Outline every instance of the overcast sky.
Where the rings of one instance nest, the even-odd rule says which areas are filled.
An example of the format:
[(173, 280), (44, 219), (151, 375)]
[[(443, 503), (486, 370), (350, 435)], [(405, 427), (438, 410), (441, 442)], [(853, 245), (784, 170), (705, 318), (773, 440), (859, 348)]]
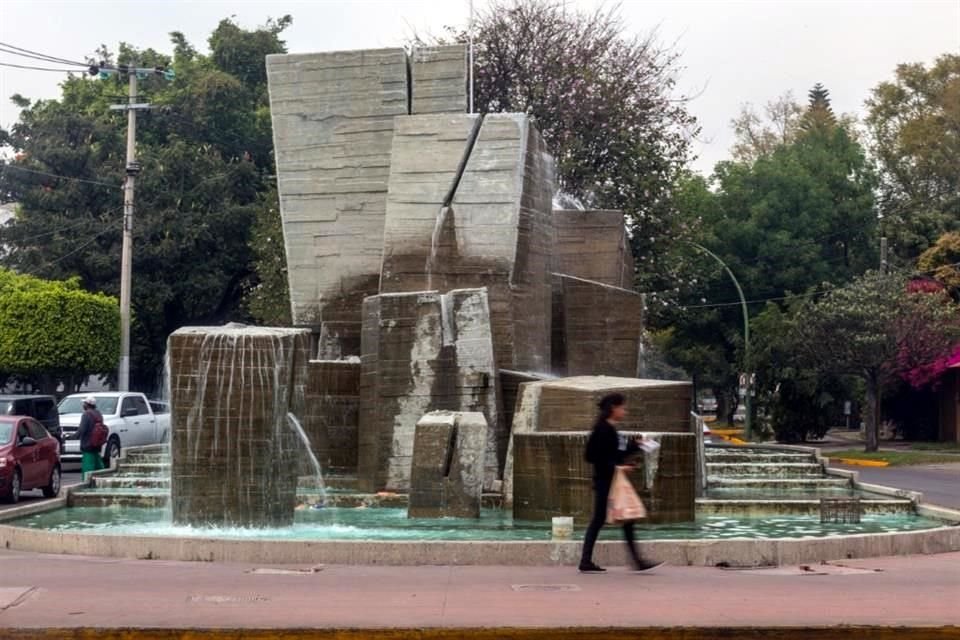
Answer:
[[(717, 161), (727, 158), (732, 139), (729, 123), (746, 101), (759, 106), (790, 89), (800, 99), (816, 81), (830, 89), (835, 111), (860, 113), (870, 88), (891, 77), (897, 62), (931, 62), (939, 53), (960, 52), (960, 0), (787, 1), (761, 0), (735, 2), (623, 0), (622, 13), (631, 32), (645, 33), (656, 27), (663, 42), (674, 43), (682, 54), (678, 90), (698, 96), (689, 107), (703, 125), (703, 134), (696, 144), (698, 170), (709, 172)], [(339, 1), (231, 0), (124, 0), (106, 1), (0, 0), (0, 41), (68, 59), (82, 59), (103, 42), (115, 51), (119, 41), (170, 52), (168, 33), (178, 29), (200, 48), (219, 20), (230, 15), (245, 28), (262, 24), (267, 17), (291, 13), (295, 22), (284, 34), (291, 53), (401, 45), (413, 31), (439, 33), (444, 25), (466, 23), (468, 0), (369, 0)], [(18, 115), (8, 98), (16, 92), (31, 98), (57, 97), (58, 74), (0, 67), (0, 126), (9, 127)], [(32, 63), (28, 60), (0, 53), (0, 62)], [(593, 9), (595, 0), (567, 0), (569, 4)], [(485, 0), (474, 0), (479, 9)]]

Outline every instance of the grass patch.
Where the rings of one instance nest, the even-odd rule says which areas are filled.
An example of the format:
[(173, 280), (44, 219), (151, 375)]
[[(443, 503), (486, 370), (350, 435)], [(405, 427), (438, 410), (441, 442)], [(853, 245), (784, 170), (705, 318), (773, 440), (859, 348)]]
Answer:
[(915, 442), (910, 445), (911, 450), (916, 451), (926, 451), (951, 452), (960, 453), (960, 443), (938, 442)]
[(900, 466), (943, 463), (952, 462), (960, 462), (960, 458), (957, 454), (917, 451), (881, 451), (868, 453), (861, 450), (825, 451), (824, 455), (832, 459), (843, 458), (862, 460), (884, 461), (893, 466)]

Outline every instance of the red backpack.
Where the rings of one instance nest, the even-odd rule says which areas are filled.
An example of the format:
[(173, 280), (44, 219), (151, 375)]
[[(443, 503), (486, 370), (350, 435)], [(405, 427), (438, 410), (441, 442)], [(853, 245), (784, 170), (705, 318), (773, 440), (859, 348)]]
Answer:
[(109, 436), (109, 428), (103, 423), (102, 415), (98, 412), (91, 415), (91, 417), (94, 421), (94, 424), (90, 434), (89, 441), (91, 449), (94, 447), (99, 448), (106, 444)]

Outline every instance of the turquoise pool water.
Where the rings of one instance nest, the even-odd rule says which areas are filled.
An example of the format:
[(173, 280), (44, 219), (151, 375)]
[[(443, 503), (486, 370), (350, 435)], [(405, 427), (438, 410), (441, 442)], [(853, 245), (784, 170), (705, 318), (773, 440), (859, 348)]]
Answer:
[[(405, 509), (387, 508), (336, 508), (297, 510), (294, 523), (291, 527), (258, 529), (175, 526), (168, 521), (169, 514), (165, 510), (134, 507), (80, 507), (60, 509), (19, 519), (6, 524), (47, 530), (104, 535), (143, 535), (222, 538), (229, 539), (415, 541), (420, 540), (485, 541), (533, 541), (550, 539), (549, 523), (517, 521), (500, 510), (484, 510), (480, 519), (407, 519)], [(664, 525), (638, 525), (635, 530), (639, 539), (817, 538), (843, 534), (876, 533), (927, 529), (942, 526), (942, 522), (907, 514), (864, 515), (860, 524), (821, 524), (818, 517), (802, 516), (749, 517), (705, 516), (692, 523)], [(618, 527), (606, 527), (601, 535), (601, 539), (616, 539), (621, 536)], [(583, 523), (577, 523), (575, 538), (582, 537)]]

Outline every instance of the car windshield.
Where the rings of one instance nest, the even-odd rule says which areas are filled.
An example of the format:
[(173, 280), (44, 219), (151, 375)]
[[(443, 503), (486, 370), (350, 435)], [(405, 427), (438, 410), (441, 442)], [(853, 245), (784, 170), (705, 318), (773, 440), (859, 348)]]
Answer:
[[(57, 409), (61, 415), (72, 414), (78, 414), (83, 412), (83, 400), (85, 396), (70, 396), (61, 401)], [(111, 396), (100, 396), (94, 395), (97, 401), (97, 408), (103, 415), (111, 415), (116, 413), (116, 409), (118, 398)]]
[(9, 422), (0, 422), (0, 444), (4, 444), (8, 443), (10, 439), (15, 425)]

